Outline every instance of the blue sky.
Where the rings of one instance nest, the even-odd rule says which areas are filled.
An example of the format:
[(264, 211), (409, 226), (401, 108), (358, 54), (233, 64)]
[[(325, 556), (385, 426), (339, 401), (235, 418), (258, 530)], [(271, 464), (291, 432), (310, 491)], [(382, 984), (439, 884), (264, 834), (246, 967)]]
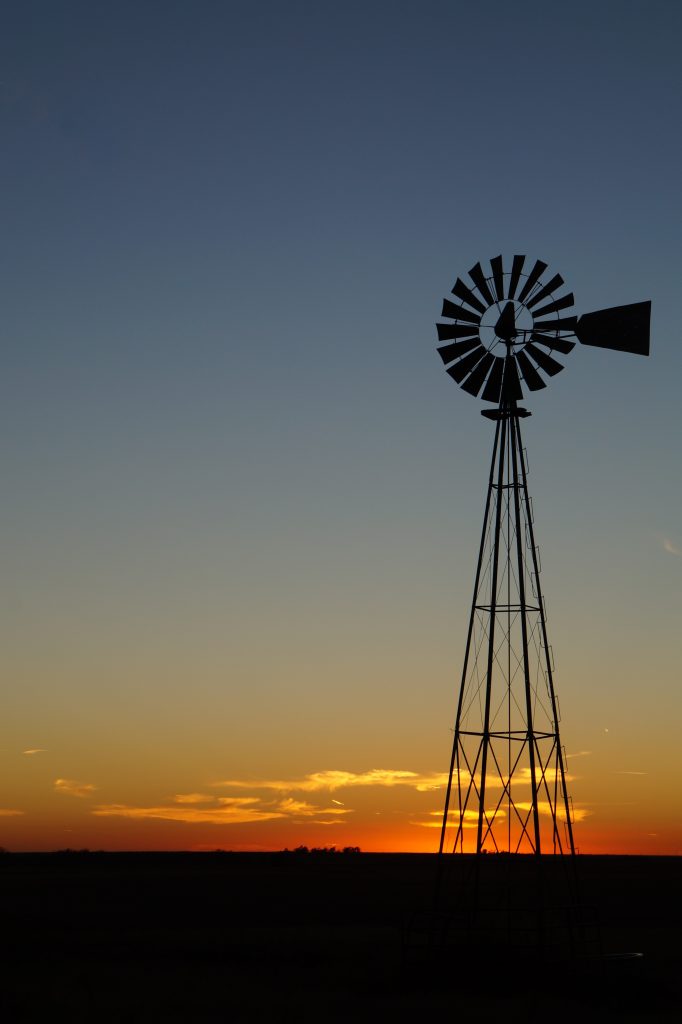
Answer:
[[(478, 402), (458, 390), (439, 365), (433, 324), (455, 278), (479, 260), (518, 252), (545, 259), (575, 293), (577, 312), (647, 299), (653, 302), (651, 360), (578, 347), (551, 386), (533, 397), (525, 429), (567, 744), (586, 748), (615, 714), (621, 740), (599, 756), (606, 772), (629, 757), (654, 763), (679, 717), (680, 502), (678, 301), (680, 273), (680, 10), (676, 3), (426, 3), (24, 3), (5, 6), (0, 41), (3, 344), (0, 454), (3, 476), (4, 641), (8, 681), (7, 777), (16, 746), (59, 748), (76, 776), (88, 780), (103, 757), (113, 779), (124, 748), (145, 764), (151, 735), (160, 779), (169, 779), (180, 747), (185, 774), (387, 768), (440, 771), (447, 762), (455, 685), (462, 653), (491, 436)], [(672, 766), (657, 764), (668, 785)]]

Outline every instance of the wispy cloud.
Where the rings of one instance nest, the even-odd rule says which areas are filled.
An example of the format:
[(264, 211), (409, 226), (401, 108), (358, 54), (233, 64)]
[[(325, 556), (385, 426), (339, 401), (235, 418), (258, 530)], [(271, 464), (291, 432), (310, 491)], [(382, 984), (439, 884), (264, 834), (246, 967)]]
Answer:
[(200, 793), (189, 793), (187, 794), (177, 794), (172, 798), (174, 803), (183, 804), (198, 804), (212, 802), (213, 796)]
[(612, 774), (622, 775), (637, 776), (646, 776), (650, 773), (644, 771), (624, 770), (614, 771), (613, 770)]
[[(442, 828), (443, 811), (431, 811), (427, 820), (415, 820), (410, 822), (410, 824), (424, 827), (435, 828)], [(463, 821), (462, 828), (467, 829), (476, 828), (478, 821), (478, 812), (473, 810), (465, 810), (463, 816)], [(486, 812), (489, 821), (495, 815), (495, 820), (500, 820), (506, 817), (506, 811), (501, 808), (495, 813), (495, 808), (491, 808)], [(449, 819), (449, 823), (450, 827), (459, 825), (458, 816), (452, 815)]]
[(663, 549), (670, 554), (677, 557), (682, 557), (682, 548), (671, 538), (667, 535), (659, 532), (656, 536)]
[[(123, 804), (109, 804), (96, 806), (92, 812), (95, 816), (120, 817), (131, 819), (158, 819), (182, 822), (225, 825), (244, 824), (287, 818), (293, 822), (303, 819), (313, 824), (333, 824), (349, 811), (345, 808), (317, 806), (309, 802), (288, 797), (283, 799), (266, 801), (257, 796), (231, 796), (217, 797), (199, 793), (176, 794), (171, 803), (155, 806), (134, 806)], [(335, 816), (330, 822), (328, 815)]]
[(260, 810), (254, 807), (240, 804), (208, 807), (199, 807), (195, 805), (184, 805), (137, 807), (120, 804), (109, 804), (95, 807), (91, 813), (96, 816), (109, 817), (120, 817), (130, 819), (158, 819), (189, 823), (200, 823), (224, 825), (241, 824), (264, 821), (286, 817), (282, 812), (275, 810)]
[(21, 810), (2, 808), (0, 808), (0, 817), (9, 817), (20, 816), (25, 814), (25, 812)]
[[(442, 825), (442, 811), (431, 811), (427, 820), (415, 820), (410, 824), (439, 829)], [(466, 809), (464, 812), (463, 829), (476, 828), (478, 820), (478, 811)], [(506, 815), (505, 809), (500, 807), (496, 812), (494, 808), (490, 808), (485, 812), (489, 823), (494, 817), (496, 821), (504, 819)], [(573, 822), (579, 822), (583, 820), (589, 815), (590, 811), (584, 807), (573, 807)], [(545, 816), (551, 816), (552, 810), (548, 801), (538, 801), (538, 814)], [(449, 817), (449, 828), (457, 827), (459, 823), (459, 815), (455, 810)], [(531, 810), (531, 803), (514, 801), (517, 809), (527, 812)], [(560, 805), (557, 809), (557, 819), (561, 822), (565, 821), (565, 813)]]
[[(217, 802), (218, 804), (228, 806), (244, 806), (257, 804), (261, 802), (260, 798), (256, 796), (251, 797), (223, 797), (217, 798)], [(212, 803), (216, 800), (215, 797), (210, 796), (203, 802)]]
[(219, 781), (212, 784), (217, 788), (235, 789), (268, 790), (283, 792), (313, 792), (323, 790), (334, 791), (344, 788), (378, 786), (388, 787), (399, 786), (407, 786), (422, 792), (440, 789), (447, 784), (448, 777), (447, 773), (437, 773), (421, 774), (411, 771), (390, 769), (373, 769), (359, 773), (342, 770), (330, 770), (313, 773), (297, 779), (234, 779)]
[(45, 748), (30, 748), (21, 752), (25, 755), (33, 755), (38, 754), (43, 752), (47, 752)]
[(567, 753), (566, 758), (570, 759), (588, 756), (592, 755), (592, 751), (588, 750), (584, 750), (571, 753)]
[(54, 788), (56, 792), (80, 798), (86, 798), (93, 794), (97, 787), (93, 784), (85, 783), (70, 779), (59, 778), (54, 781)]
[(332, 807), (321, 808), (303, 801), (299, 801), (292, 798), (286, 798), (278, 803), (279, 809), (290, 815), (307, 817), (321, 814), (342, 816), (349, 813), (347, 808), (334, 806)]
[[(586, 807), (573, 807), (572, 808), (572, 822), (581, 822), (591, 813)], [(550, 816), (552, 812), (551, 806), (548, 802), (538, 801), (538, 811), (540, 815), (546, 816)], [(566, 822), (566, 817), (565, 812), (560, 804), (557, 808), (557, 820), (561, 822)], [(531, 804), (524, 802), (515, 804), (520, 810), (531, 811)]]

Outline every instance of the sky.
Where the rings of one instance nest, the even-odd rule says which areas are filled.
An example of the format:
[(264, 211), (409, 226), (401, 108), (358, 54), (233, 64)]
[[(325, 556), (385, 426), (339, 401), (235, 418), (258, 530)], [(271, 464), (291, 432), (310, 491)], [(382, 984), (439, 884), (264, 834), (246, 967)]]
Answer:
[(522, 252), (562, 273), (580, 312), (651, 299), (651, 359), (577, 346), (550, 387), (532, 396), (523, 426), (562, 720), (580, 852), (682, 854), (681, 688), (682, 478), (680, 471), (680, 133), (682, 8), (673, 0), (544, 2), (345, 1), (22, 2), (5, 3), (0, 20), (2, 371), (0, 375), (1, 565), (0, 845), (8, 849), (278, 849), (302, 844), (435, 851), (494, 428), (444, 372), (434, 346), (442, 299), (476, 261)]

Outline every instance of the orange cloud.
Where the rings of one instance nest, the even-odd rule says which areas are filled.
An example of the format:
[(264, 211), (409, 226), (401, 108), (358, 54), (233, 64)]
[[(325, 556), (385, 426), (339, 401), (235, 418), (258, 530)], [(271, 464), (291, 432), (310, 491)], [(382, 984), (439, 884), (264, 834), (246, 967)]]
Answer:
[(199, 807), (191, 805), (146, 807), (134, 807), (120, 804), (102, 805), (94, 808), (91, 813), (99, 817), (118, 817), (141, 820), (148, 819), (158, 819), (191, 823), (201, 823), (225, 825), (234, 824), (241, 824), (264, 821), (287, 817), (284, 813), (274, 810), (262, 810), (239, 803), (210, 807)]
[(319, 814), (343, 815), (348, 813), (348, 809), (339, 807), (321, 808), (315, 806), (304, 801), (298, 801), (292, 798), (286, 798), (278, 803), (278, 807), (287, 814), (307, 816), (311, 816)]
[[(573, 823), (582, 821), (591, 813), (586, 807), (572, 807), (572, 819)], [(545, 816), (552, 815), (551, 807), (548, 802), (538, 801), (538, 813)], [(559, 805), (556, 812), (557, 820), (561, 822), (565, 822), (566, 816), (561, 805)], [(524, 803), (516, 803), (516, 807), (521, 810), (531, 811), (531, 803), (522, 802)]]
[[(429, 812), (431, 818), (435, 818), (436, 820), (411, 821), (410, 824), (425, 827), (441, 829), (443, 816), (442, 810)], [(473, 810), (465, 810), (463, 815), (464, 819), (462, 826), (464, 829), (477, 827), (478, 819), (478, 812)], [(493, 815), (496, 819), (501, 819), (506, 816), (506, 812), (499, 808), (496, 813), (493, 807), (486, 812), (488, 819), (492, 821)], [(458, 823), (459, 815), (450, 814), (449, 819), (449, 828)]]
[(92, 784), (79, 782), (71, 779), (58, 778), (54, 782), (54, 788), (56, 792), (80, 798), (90, 797), (97, 787)]
[(312, 792), (322, 790), (334, 791), (342, 788), (376, 786), (409, 786), (420, 792), (425, 792), (442, 788), (447, 784), (448, 777), (447, 773), (431, 773), (423, 775), (412, 771), (388, 769), (372, 769), (365, 772), (358, 773), (342, 770), (329, 770), (308, 774), (302, 778), (286, 780), (258, 779), (245, 780), (235, 779), (220, 781), (213, 784), (216, 788), (245, 788), (254, 790), (265, 789), (283, 792)]
[(0, 808), (0, 817), (7, 817), (20, 816), (25, 814), (25, 812), (21, 810), (12, 809)]
[(228, 825), (243, 824), (281, 819), (295, 819), (303, 817), (310, 820), (312, 824), (330, 824), (329, 819), (315, 820), (318, 815), (341, 816), (349, 812), (344, 808), (334, 807), (319, 807), (308, 802), (288, 798), (275, 802), (266, 802), (256, 796), (240, 797), (231, 796), (215, 798), (198, 793), (176, 795), (173, 805), (138, 807), (121, 804), (98, 805), (92, 812), (95, 816), (121, 817), (131, 819), (159, 819), (195, 823)]

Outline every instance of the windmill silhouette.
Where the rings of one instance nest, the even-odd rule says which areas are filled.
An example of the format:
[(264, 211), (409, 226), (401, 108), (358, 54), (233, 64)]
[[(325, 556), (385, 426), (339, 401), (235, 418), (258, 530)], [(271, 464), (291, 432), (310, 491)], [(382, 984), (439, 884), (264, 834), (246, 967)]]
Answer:
[(563, 291), (563, 277), (549, 272), (546, 263), (537, 259), (526, 272), (526, 256), (515, 255), (506, 269), (501, 255), (491, 259), (489, 275), (478, 262), (468, 273), (471, 285), (458, 278), (451, 290), (457, 301), (445, 299), (441, 315), (450, 322), (437, 324), (439, 352), (448, 373), (464, 391), (493, 405), (481, 413), (495, 423), (493, 450), (455, 720), (453, 743), (439, 845), (441, 872), (444, 853), (474, 854), (477, 865), (474, 890), (478, 893), (482, 853), (531, 854), (539, 865), (542, 853), (575, 855), (574, 815), (568, 789), (566, 755), (560, 739), (560, 709), (554, 681), (554, 660), (548, 637), (546, 608), (540, 581), (540, 554), (535, 538), (533, 506), (528, 490), (528, 464), (519, 422), (531, 413), (520, 405), (525, 390), (537, 391), (564, 368), (559, 359), (570, 354), (576, 343), (640, 355), (649, 355), (650, 301), (574, 315), (574, 294)]

